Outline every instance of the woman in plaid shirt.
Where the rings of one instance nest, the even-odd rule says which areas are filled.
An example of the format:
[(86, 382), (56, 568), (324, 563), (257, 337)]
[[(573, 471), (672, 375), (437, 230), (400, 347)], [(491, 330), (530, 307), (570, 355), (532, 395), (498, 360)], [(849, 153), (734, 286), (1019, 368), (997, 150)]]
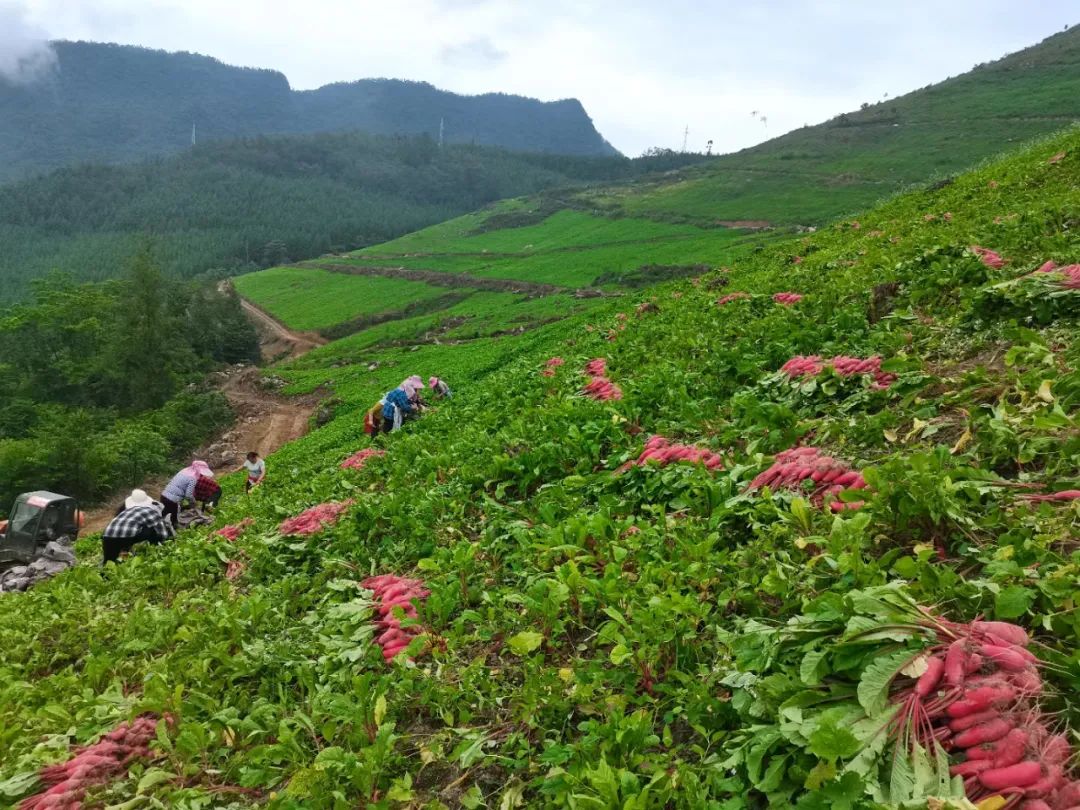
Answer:
[(163, 518), (161, 505), (150, 498), (145, 491), (136, 489), (125, 501), (122, 509), (107, 526), (102, 534), (103, 563), (118, 561), (120, 553), (130, 550), (136, 542), (160, 543), (172, 537), (172, 531)]

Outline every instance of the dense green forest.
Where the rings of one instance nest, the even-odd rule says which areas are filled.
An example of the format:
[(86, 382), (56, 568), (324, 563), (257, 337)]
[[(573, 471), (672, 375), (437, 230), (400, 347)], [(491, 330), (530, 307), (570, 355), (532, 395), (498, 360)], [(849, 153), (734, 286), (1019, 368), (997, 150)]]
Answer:
[(232, 415), (223, 395), (198, 383), (208, 369), (222, 362), (253, 362), (258, 359), (258, 340), (236, 297), (212, 288), (167, 279), (160, 271), (147, 247), (130, 260), (124, 277), (105, 283), (76, 283), (69, 276), (53, 275), (33, 281), (33, 299), (11, 308), (0, 321), (0, 369), (5, 383), (0, 388), (0, 510), (7, 508), (17, 492), (50, 488), (90, 501), (118, 487), (136, 485), (231, 421)]
[(584, 155), (618, 155), (596, 130), (579, 101), (572, 99), (549, 102), (497, 93), (466, 97), (437, 89), (426, 83), (379, 79), (334, 84), (310, 91), (292, 91), (286, 77), (278, 71), (229, 66), (207, 56), (91, 42), (55, 42), (56, 70), (31, 85), (11, 85), (0, 79), (0, 182), (27, 176), (31, 172), (84, 162), (117, 162), (180, 151), (190, 145), (193, 124), (198, 139), (227, 139), (265, 134), (291, 134), (359, 130), (375, 133), (437, 136), (442, 120), (446, 142), (500, 146), (516, 150)]
[(110, 278), (149, 233), (155, 237), (165, 273), (186, 278), (216, 267), (234, 273), (378, 243), (501, 199), (588, 181), (615, 181), (663, 171), (706, 159), (701, 155), (661, 152), (637, 159), (511, 153), (496, 148), (450, 145), (441, 148), (431, 139), (350, 134), (262, 137), (202, 145), (178, 156), (122, 166), (89, 165), (59, 170), (40, 178), (0, 187), (0, 300), (15, 300), (25, 292), (27, 281), (57, 268), (89, 281)]

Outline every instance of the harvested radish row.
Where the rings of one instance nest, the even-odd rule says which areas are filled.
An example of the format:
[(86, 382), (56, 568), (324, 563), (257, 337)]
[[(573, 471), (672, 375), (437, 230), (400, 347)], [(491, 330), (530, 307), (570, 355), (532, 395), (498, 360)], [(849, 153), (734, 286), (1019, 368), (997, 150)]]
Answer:
[(343, 512), (347, 510), (354, 502), (350, 499), (345, 501), (324, 503), (310, 508), (298, 515), (282, 522), (279, 527), (280, 533), (284, 535), (310, 535), (315, 534), (336, 523)]
[(693, 463), (700, 463), (710, 470), (720, 469), (723, 465), (722, 457), (707, 449), (695, 447), (691, 445), (673, 443), (668, 439), (657, 434), (647, 441), (642, 452), (637, 459), (627, 462), (616, 471), (622, 473), (634, 466), (646, 466), (650, 461), (660, 466), (665, 466), (673, 462), (686, 461)]
[(621, 389), (606, 377), (606, 360), (602, 358), (596, 358), (588, 362), (585, 368), (585, 374), (590, 377), (590, 381), (582, 388), (582, 393), (594, 399), (601, 401), (619, 400), (623, 397)]
[(995, 251), (975, 245), (971, 245), (969, 250), (976, 255), (983, 264), (993, 269), (1000, 269), (1006, 263), (1004, 258)]
[(951, 775), (963, 777), (966, 797), (975, 803), (999, 795), (1008, 807), (1035, 808), (1070, 808), (1080, 803), (1080, 782), (1069, 779), (1067, 769), (1072, 752), (1067, 738), (1051, 729), (1038, 707), (1043, 689), (1037, 658), (1027, 650), (1028, 636), (1024, 629), (1007, 622), (981, 620), (962, 625), (936, 616), (926, 624), (935, 632), (937, 643), (916, 657), (926, 665), (924, 671), (907, 686), (892, 693), (891, 700), (901, 708), (893, 720), (893, 733), (903, 745), (927, 747), (939, 742), (946, 751), (958, 753), (961, 759), (950, 767)]
[(340, 468), (345, 469), (362, 469), (369, 458), (382, 456), (385, 455), (385, 451), (380, 449), (368, 448), (364, 448), (354, 454), (340, 463)]
[(807, 480), (811, 483), (810, 501), (819, 507), (827, 502), (833, 511), (860, 508), (862, 501), (845, 502), (836, 500), (834, 496), (847, 489), (865, 489), (867, 485), (861, 473), (852, 469), (838, 459), (822, 454), (817, 447), (795, 447), (777, 454), (772, 465), (753, 479), (748, 489), (757, 489), (767, 486), (774, 490), (778, 489), (801, 490)]
[(254, 518), (246, 518), (238, 523), (223, 527), (215, 532), (215, 535), (223, 537), (231, 542), (235, 542), (239, 536), (246, 528), (254, 523)]
[(779, 292), (772, 296), (774, 302), (786, 306), (791, 306), (803, 299), (803, 295), (791, 292)]
[(1047, 261), (1034, 272), (1039, 273), (1056, 273), (1062, 276), (1060, 286), (1065, 289), (1073, 289), (1080, 290), (1080, 264), (1073, 264), (1061, 267), (1052, 261)]
[(1022, 495), (1021, 499), (1032, 503), (1047, 502), (1069, 502), (1080, 499), (1080, 490), (1065, 490), (1054, 493), (1046, 494), (1034, 494)]
[(405, 617), (412, 619), (418, 617), (414, 601), (424, 599), (431, 594), (420, 580), (404, 578), (389, 574), (368, 578), (361, 583), (362, 587), (371, 590), (379, 602), (377, 608), (380, 618), (376, 625), (379, 634), (375, 640), (382, 648), (385, 662), (389, 662), (408, 646), (415, 637), (422, 634), (422, 630), (417, 626), (403, 627), (395, 608), (399, 608)]
[(142, 715), (128, 723), (122, 723), (94, 744), (78, 749), (72, 758), (63, 763), (42, 768), (37, 776), (46, 789), (23, 800), (18, 806), (19, 810), (44, 810), (48, 808), (81, 808), (84, 797), (89, 788), (103, 785), (114, 778), (124, 775), (132, 763), (140, 759), (150, 759), (153, 755), (148, 746), (155, 737), (158, 718), (154, 715)]
[(716, 306), (724, 306), (735, 301), (748, 299), (751, 297), (748, 293), (739, 291), (727, 294), (723, 296), (716, 301)]
[(865, 359), (840, 355), (826, 360), (817, 355), (805, 356), (798, 355), (792, 358), (781, 367), (780, 371), (792, 378), (818, 375), (827, 367), (831, 367), (839, 376), (846, 377), (862, 374), (873, 375), (872, 389), (886, 389), (897, 379), (897, 375), (881, 370), (882, 359), (877, 355)]
[(553, 377), (556, 373), (556, 369), (565, 363), (564, 358), (555, 356), (551, 358), (546, 362), (545, 367), (541, 372), (541, 375), (547, 377)]

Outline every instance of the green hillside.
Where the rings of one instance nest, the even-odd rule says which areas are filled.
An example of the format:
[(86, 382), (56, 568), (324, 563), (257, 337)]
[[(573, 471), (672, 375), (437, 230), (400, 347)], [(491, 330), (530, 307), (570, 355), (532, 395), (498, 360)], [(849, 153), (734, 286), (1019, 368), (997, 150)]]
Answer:
[[(1061, 272), (1034, 272), (1050, 259), (1063, 265), (1080, 260), (1080, 134), (1073, 129), (934, 189), (916, 190), (818, 231), (746, 246), (725, 269), (614, 299), (588, 299), (588, 310), (514, 335), (388, 345), (362, 331), (276, 370), (299, 391), (325, 386), (342, 401), (334, 421), (269, 458), (269, 480), (246, 498), (231, 478), (216, 527), (253, 517), (233, 543), (200, 528), (163, 547), (143, 548), (117, 568), (96, 568), (97, 540), (80, 542), (84, 564), (20, 596), (0, 596), (0, 793), (13, 802), (38, 790), (37, 771), (142, 711), (160, 716), (153, 752), (85, 797), (111, 807), (343, 808), (347, 807), (796, 808), (973, 807), (946, 768), (961, 757), (926, 741), (954, 734), (942, 721), (982, 683), (1027, 682), (985, 702), (1034, 733), (1039, 714), (1012, 715), (1038, 698), (1050, 726), (1079, 729), (1080, 647), (1076, 501), (1029, 502), (1024, 496), (1080, 489), (1080, 294)], [(952, 671), (963, 687), (925, 690), (934, 713), (908, 720), (917, 678), (945, 653), (934, 640), (979, 616), (1022, 624), (1043, 667), (1039, 676), (1011, 642), (987, 644), (978, 662), (961, 635)], [(363, 408), (410, 373), (443, 375), (456, 396), (400, 432), (370, 441), (361, 430)], [(384, 661), (373, 592), (358, 584), (373, 573), (416, 577), (426, 584), (408, 654)], [(838, 460), (867, 486), (821, 494), (750, 483), (784, 451), (802, 444)], [(568, 220), (568, 237), (534, 227), (532, 249), (507, 233), (486, 238), (444, 228), (447, 244), (522, 253), (593, 244), (602, 233)], [(1024, 779), (970, 781), (968, 796), (1001, 808), (983, 781), (1051, 794), (1034, 783), (1069, 763), (1050, 745), (1022, 749)], [(653, 433), (716, 453), (723, 464), (632, 465)], [(308, 537), (281, 534), (281, 521), (323, 502), (347, 502), (340, 520)], [(875, 374), (841, 375), (841, 359), (794, 380), (779, 370), (797, 356), (880, 358)], [(585, 363), (599, 357), (623, 396), (603, 403), (582, 395)], [(671, 248), (700, 234), (674, 226), (640, 236)], [(368, 445), (386, 451), (356, 471), (339, 462)], [(568, 278), (584, 278), (577, 251), (559, 253)], [(562, 293), (518, 303), (489, 297), (494, 309), (536, 305)], [(420, 258), (434, 265), (443, 247), (431, 240)], [(773, 302), (777, 291), (803, 295), (790, 306)], [(723, 245), (728, 231), (699, 229)]]
[(638, 177), (705, 159), (699, 155), (666, 155), (637, 159), (512, 153), (489, 147), (450, 144), (441, 149), (429, 138), (393, 138), (355, 133), (349, 134), (259, 138), (205, 144), (174, 157), (121, 166), (85, 165), (0, 187), (0, 300), (14, 301), (25, 293), (28, 281), (58, 268), (83, 280), (111, 279), (149, 237), (165, 270), (174, 276), (190, 277), (209, 271), (232, 274), (326, 253), (376, 244), (504, 198), (590, 182), (609, 182)]
[(614, 205), (629, 215), (669, 216), (682, 220), (765, 220), (780, 224), (811, 224), (864, 207), (904, 186), (954, 174), (987, 157), (1080, 120), (1080, 26), (1074, 26), (1031, 47), (907, 95), (875, 103), (815, 126), (808, 126), (749, 149), (723, 157), (706, 168), (687, 171), (675, 182), (658, 182), (654, 187), (598, 196), (592, 203)]

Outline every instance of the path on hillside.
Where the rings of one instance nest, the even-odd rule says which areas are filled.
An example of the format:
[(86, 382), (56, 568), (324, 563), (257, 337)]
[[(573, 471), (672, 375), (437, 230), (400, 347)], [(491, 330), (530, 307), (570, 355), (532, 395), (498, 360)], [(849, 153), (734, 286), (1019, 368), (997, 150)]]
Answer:
[[(296, 331), (289, 328), (266, 311), (242, 296), (238, 295), (241, 306), (258, 331), (261, 351), (264, 361), (272, 362), (284, 359), (296, 359), (312, 349), (324, 344), (328, 341), (317, 333)], [(221, 281), (217, 288), (222, 292), (234, 289), (230, 281)]]
[[(247, 452), (253, 450), (265, 457), (284, 445), (305, 435), (320, 398), (318, 394), (290, 397), (278, 393), (279, 384), (274, 378), (264, 381), (260, 369), (254, 366), (238, 365), (209, 375), (209, 380), (223, 393), (235, 415), (234, 424), (192, 453), (192, 457), (205, 459), (219, 475), (239, 469)], [(270, 359), (295, 358), (326, 341), (318, 336), (292, 331), (246, 300), (240, 297), (241, 304), (258, 329), (263, 356)], [(103, 530), (129, 492), (125, 491), (116, 494), (101, 506), (86, 511), (85, 535)], [(140, 486), (156, 499), (167, 482), (167, 477), (154, 477)], [(228, 282), (222, 282), (218, 289), (224, 291)]]

